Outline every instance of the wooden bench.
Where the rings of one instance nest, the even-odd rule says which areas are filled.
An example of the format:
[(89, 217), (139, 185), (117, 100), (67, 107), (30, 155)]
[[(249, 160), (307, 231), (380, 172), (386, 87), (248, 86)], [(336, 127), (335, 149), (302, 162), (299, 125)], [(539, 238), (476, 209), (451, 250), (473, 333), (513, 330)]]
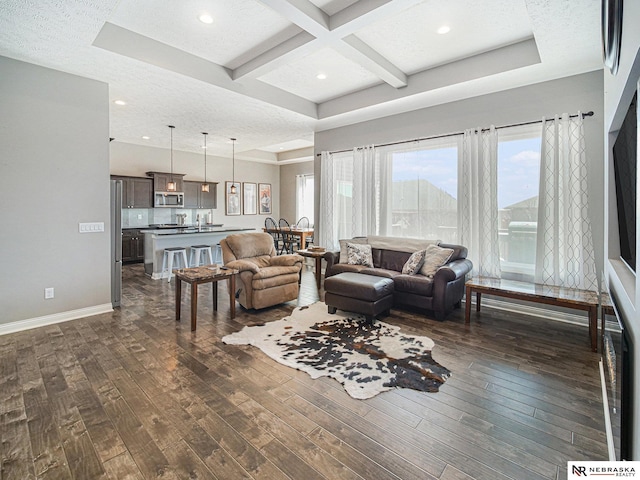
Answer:
[(581, 310), (588, 312), (590, 342), (592, 351), (597, 352), (597, 325), (599, 301), (599, 296), (596, 292), (592, 291), (522, 282), (486, 277), (473, 277), (465, 283), (466, 290), (465, 323), (470, 324), (471, 300), (472, 293), (476, 292), (476, 312), (480, 311), (482, 293), (486, 294), (550, 305)]

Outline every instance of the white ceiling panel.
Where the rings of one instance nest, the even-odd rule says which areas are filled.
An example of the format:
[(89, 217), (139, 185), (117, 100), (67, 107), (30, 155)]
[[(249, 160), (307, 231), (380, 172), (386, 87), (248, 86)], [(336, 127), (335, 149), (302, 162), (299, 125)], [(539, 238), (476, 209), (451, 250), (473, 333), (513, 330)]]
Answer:
[[(241, 58), (248, 52), (261, 53), (298, 33), (302, 30), (257, 0), (122, 0), (108, 21), (127, 29), (213, 62), (220, 65), (233, 67), (234, 60)], [(203, 23), (197, 18), (203, 13), (210, 15), (214, 21), (210, 24)]]
[(327, 14), (331, 16), (344, 9), (358, 2), (360, 0), (310, 0), (310, 2), (316, 6), (321, 9)]
[[(325, 48), (304, 58), (281, 67), (258, 78), (260, 80), (293, 93), (314, 102), (319, 103), (335, 97), (380, 83), (379, 78), (353, 61), (349, 60), (330, 48)], [(324, 74), (327, 78), (323, 80), (317, 78), (317, 74)]]
[[(411, 74), (432, 67), (523, 40), (534, 35), (524, 0), (496, 0), (490, 1), (464, 0), (448, 1), (432, 0), (415, 6), (392, 17), (368, 26), (356, 33), (358, 37), (407, 74)], [(443, 35), (436, 32), (442, 26), (449, 26), (450, 32)]]

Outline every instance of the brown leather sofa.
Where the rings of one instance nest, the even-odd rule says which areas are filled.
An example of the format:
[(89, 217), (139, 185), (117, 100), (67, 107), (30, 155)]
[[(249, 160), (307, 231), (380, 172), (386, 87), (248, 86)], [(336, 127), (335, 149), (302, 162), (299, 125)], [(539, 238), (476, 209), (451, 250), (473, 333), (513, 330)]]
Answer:
[(303, 257), (295, 254), (277, 256), (272, 237), (266, 233), (246, 233), (230, 235), (220, 242), (225, 266), (240, 270), (237, 297), (240, 304), (247, 309), (260, 309), (296, 299), (299, 292), (299, 279), (303, 261)]
[(347, 264), (344, 259), (340, 263), (340, 252), (327, 252), (324, 257), (327, 263), (326, 268), (325, 279), (334, 275), (345, 272), (352, 272), (389, 278), (394, 281), (393, 300), (394, 307), (405, 306), (415, 307), (431, 311), (437, 320), (442, 320), (455, 308), (459, 308), (465, 291), (464, 287), (466, 274), (470, 272), (473, 266), (471, 261), (467, 259), (467, 248), (461, 245), (449, 244), (438, 244), (442, 247), (455, 250), (448, 262), (437, 270), (433, 278), (418, 274), (410, 275), (402, 273), (402, 268), (413, 252), (423, 249), (432, 241), (394, 237), (383, 237), (371, 236), (352, 239), (357, 242), (370, 244), (372, 248), (373, 267)]

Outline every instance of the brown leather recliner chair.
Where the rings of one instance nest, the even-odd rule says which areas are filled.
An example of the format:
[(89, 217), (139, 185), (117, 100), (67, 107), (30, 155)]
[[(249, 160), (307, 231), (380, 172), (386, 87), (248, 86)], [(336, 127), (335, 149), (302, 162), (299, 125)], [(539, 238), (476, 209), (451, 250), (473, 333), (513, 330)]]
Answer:
[(298, 297), (300, 273), (304, 258), (297, 254), (277, 255), (272, 237), (266, 233), (245, 233), (229, 235), (220, 242), (224, 263), (227, 267), (239, 270), (240, 282), (237, 282), (237, 299), (242, 306), (248, 309), (260, 309), (296, 299)]

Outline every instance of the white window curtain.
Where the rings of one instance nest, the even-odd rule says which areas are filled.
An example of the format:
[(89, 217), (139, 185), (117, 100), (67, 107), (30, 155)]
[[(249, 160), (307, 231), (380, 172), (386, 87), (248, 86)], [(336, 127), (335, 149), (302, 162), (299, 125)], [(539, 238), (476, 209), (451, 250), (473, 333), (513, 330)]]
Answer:
[(535, 278), (536, 283), (592, 290), (598, 290), (591, 226), (588, 211), (588, 186), (583, 121), (581, 112), (576, 117), (572, 118), (565, 114), (550, 121), (543, 119), (540, 176), (540, 193), (539, 198)]
[(334, 154), (324, 151), (321, 154), (321, 175), (320, 206), (319, 205), (320, 217), (317, 222), (319, 225), (318, 240), (319, 244), (325, 246), (329, 251), (338, 249), (337, 233), (336, 222), (338, 220), (335, 205), (336, 182), (334, 170)]
[(462, 153), (459, 157), (458, 210), (458, 227), (460, 243), (468, 248), (468, 256), (474, 265), (473, 274), (499, 278), (501, 273), (498, 234), (497, 167), (497, 155), (498, 139), (495, 127), (491, 126), (489, 130), (473, 129), (464, 131)]
[(370, 145), (353, 149), (353, 186), (352, 221), (352, 229), (348, 238), (358, 236), (374, 235), (378, 233), (378, 209), (380, 197), (379, 192), (380, 183), (377, 169), (376, 154), (374, 146)]
[(307, 217), (309, 220), (310, 226), (314, 226), (314, 175), (306, 174), (296, 176), (296, 221), (303, 217)]
[(355, 148), (349, 152), (331, 153), (322, 151), (321, 162), (320, 209), (322, 216), (317, 222), (319, 226), (319, 244), (331, 249), (339, 247), (339, 239), (379, 234), (382, 215), (387, 215), (380, 210), (388, 208), (380, 199), (387, 196), (387, 192), (390, 187), (390, 171), (388, 158), (377, 154), (373, 145)]

